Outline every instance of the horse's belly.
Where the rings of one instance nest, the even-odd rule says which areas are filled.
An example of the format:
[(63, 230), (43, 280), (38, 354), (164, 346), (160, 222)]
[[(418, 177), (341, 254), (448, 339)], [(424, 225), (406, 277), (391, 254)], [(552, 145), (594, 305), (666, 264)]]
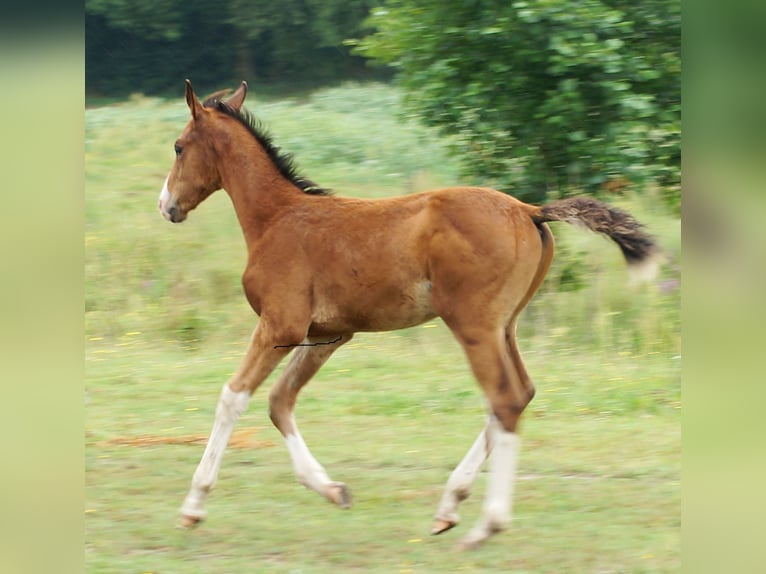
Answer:
[(315, 308), (310, 334), (365, 331), (387, 331), (400, 329), (420, 324), (437, 316), (433, 307), (431, 297), (431, 285), (429, 281), (423, 280), (405, 290), (385, 289), (361, 289), (343, 305), (330, 301)]

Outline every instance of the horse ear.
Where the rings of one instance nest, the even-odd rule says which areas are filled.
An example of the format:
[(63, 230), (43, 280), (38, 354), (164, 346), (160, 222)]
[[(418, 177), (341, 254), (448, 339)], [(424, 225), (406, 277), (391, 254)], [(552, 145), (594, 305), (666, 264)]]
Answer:
[(247, 90), (247, 83), (243, 80), (241, 84), (234, 93), (225, 100), (226, 104), (239, 111), (242, 106), (246, 96)]
[(185, 80), (186, 87), (186, 91), (185, 95), (187, 104), (190, 109), (193, 118), (197, 118), (199, 112), (202, 108), (202, 105), (194, 92), (190, 79)]

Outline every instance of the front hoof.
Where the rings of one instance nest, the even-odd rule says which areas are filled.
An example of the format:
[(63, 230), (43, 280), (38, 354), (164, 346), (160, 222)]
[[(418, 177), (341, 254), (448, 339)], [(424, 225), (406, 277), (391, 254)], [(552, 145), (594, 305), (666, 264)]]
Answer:
[(452, 521), (440, 519), (435, 519), (432, 527), (431, 534), (436, 535), (441, 534), (451, 529), (457, 525), (457, 521)]
[(328, 489), (328, 499), (335, 504), (344, 509), (350, 508), (352, 501), (350, 491), (344, 483), (334, 482)]
[(203, 519), (202, 517), (197, 517), (182, 515), (178, 521), (177, 527), (181, 529), (192, 529), (198, 525)]

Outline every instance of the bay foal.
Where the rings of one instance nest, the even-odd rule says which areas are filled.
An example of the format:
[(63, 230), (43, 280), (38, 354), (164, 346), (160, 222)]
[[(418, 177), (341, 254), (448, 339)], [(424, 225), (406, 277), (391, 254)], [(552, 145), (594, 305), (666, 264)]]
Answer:
[(192, 117), (175, 143), (176, 159), (160, 194), (159, 209), (167, 220), (177, 223), (214, 191), (222, 187), (229, 193), (247, 244), (248, 262), (242, 278), (246, 297), (259, 319), (240, 367), (222, 389), (212, 431), (181, 511), (181, 525), (189, 528), (205, 517), (204, 502), (215, 483), (229, 436), (255, 390), (289, 353), (291, 359), (269, 393), (270, 417), (283, 436), (299, 481), (344, 509), (351, 504), (346, 484), (332, 480), (304, 443), (293, 415), (297, 394), (338, 347), (350, 341), (355, 332), (401, 329), (441, 316), (464, 350), (474, 374), (488, 401), (487, 425), (448, 480), (436, 513), (432, 533), (442, 533), (459, 523), (458, 504), (467, 497), (483, 463), (489, 457), (488, 486), (479, 521), (461, 542), (473, 548), (509, 524), (519, 441), (516, 431), (519, 418), (535, 392), (520, 355), (515, 338), (516, 320), (545, 277), (554, 253), (554, 241), (546, 221), (579, 223), (616, 241), (631, 266), (647, 262), (657, 250), (652, 240), (630, 215), (588, 198), (564, 199), (538, 208), (489, 188), (457, 187), (379, 200), (366, 200), (334, 196), (298, 175), (289, 158), (280, 153), (252, 115), (243, 108), (247, 87), (245, 81), (230, 97), (221, 91), (201, 103), (187, 79), (185, 96)]

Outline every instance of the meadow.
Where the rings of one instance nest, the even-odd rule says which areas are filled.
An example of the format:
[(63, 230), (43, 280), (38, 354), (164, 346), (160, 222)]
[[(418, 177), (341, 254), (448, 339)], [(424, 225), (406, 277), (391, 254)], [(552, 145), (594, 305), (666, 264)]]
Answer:
[[(257, 319), (245, 302), (240, 282), (246, 250), (227, 194), (217, 191), (181, 225), (169, 225), (157, 213), (157, 196), (173, 160), (173, 142), (189, 118), (180, 82), (177, 101), (134, 96), (126, 101), (86, 108), (85, 313), (86, 572), (93, 573), (275, 573), (396, 572), (632, 573), (677, 572), (680, 567), (680, 439), (681, 435), (680, 220), (663, 207), (657, 192), (643, 190), (607, 198), (644, 221), (669, 255), (658, 277), (651, 284), (631, 285), (618, 249), (604, 239), (562, 224), (552, 224), (558, 251), (547, 280), (519, 322), (519, 344), (538, 393), (521, 422), (522, 443), (512, 525), (476, 552), (458, 552), (456, 543), (478, 517), (485, 479), (480, 475), (471, 498), (462, 504), (460, 526), (436, 538), (427, 534), (445, 481), (483, 426), (483, 401), (457, 344), (439, 320), (398, 332), (362, 334), (340, 349), (301, 394), (296, 412), (303, 436), (331, 477), (349, 484), (355, 505), (347, 512), (333, 507), (296, 482), (283, 440), (268, 420), (266, 398), (273, 375), (258, 391), (239, 422), (208, 505), (209, 518), (193, 531), (175, 529), (177, 514), (211, 426), (220, 388), (236, 367)], [(381, 197), (466, 182), (460, 178), (444, 140), (400, 113), (398, 91), (386, 85), (344, 85), (292, 97), (262, 97), (252, 86), (246, 105), (270, 127), (278, 144), (295, 155), (302, 173), (342, 195)]]

